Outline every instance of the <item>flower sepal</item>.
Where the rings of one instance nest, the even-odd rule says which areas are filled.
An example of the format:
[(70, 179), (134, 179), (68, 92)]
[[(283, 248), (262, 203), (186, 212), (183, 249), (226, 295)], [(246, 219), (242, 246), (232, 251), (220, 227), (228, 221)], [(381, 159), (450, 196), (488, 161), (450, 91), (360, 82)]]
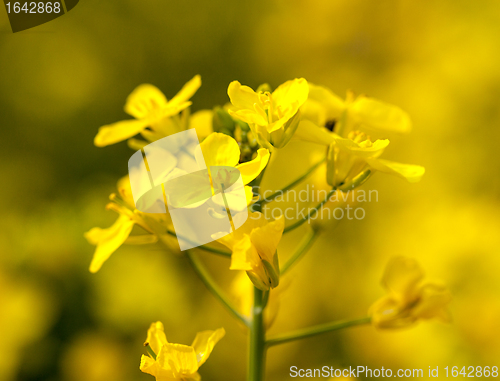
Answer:
[(269, 290), (270, 286), (271, 285), (266, 285), (255, 273), (251, 271), (247, 271), (246, 273), (248, 277), (255, 287), (263, 291), (265, 291)]
[(372, 174), (372, 170), (368, 169), (360, 173), (352, 179), (353, 180), (348, 181), (338, 188), (340, 190), (343, 192), (347, 192), (353, 190), (358, 187), (365, 183), (370, 177)]
[(266, 273), (267, 274), (270, 281), (270, 287), (273, 288), (277, 287), (279, 284), (280, 277), (279, 262), (277, 252), (274, 256), (273, 260), (273, 264), (272, 264), (268, 261), (262, 258), (262, 262), (264, 266)]

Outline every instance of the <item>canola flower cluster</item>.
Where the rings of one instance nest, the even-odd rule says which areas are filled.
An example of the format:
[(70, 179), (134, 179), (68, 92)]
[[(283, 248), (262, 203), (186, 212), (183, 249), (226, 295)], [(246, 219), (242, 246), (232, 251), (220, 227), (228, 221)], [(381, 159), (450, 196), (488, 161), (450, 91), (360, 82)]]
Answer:
[[(410, 117), (400, 108), (375, 99), (349, 92), (344, 100), (325, 87), (309, 83), (303, 78), (287, 81), (273, 91), (266, 83), (254, 90), (235, 81), (230, 83), (227, 91), (230, 102), (223, 106), (190, 113), (191, 99), (201, 85), (201, 78), (197, 74), (170, 100), (155, 86), (147, 84), (138, 86), (126, 100), (125, 112), (134, 118), (101, 127), (94, 140), (95, 146), (102, 147), (126, 140), (131, 149), (141, 149), (151, 142), (188, 129), (196, 129), (206, 166), (223, 166), (237, 168), (243, 180), (250, 218), (239, 228), (230, 234), (212, 237), (230, 251), (224, 251), (210, 244), (185, 252), (194, 269), (213, 293), (250, 331), (249, 380), (263, 380), (266, 347), (354, 325), (370, 323), (378, 328), (398, 328), (410, 326), (420, 320), (437, 318), (447, 322), (449, 315), (446, 308), (450, 301), (450, 293), (444, 285), (424, 280), (424, 272), (415, 260), (397, 256), (388, 265), (381, 281), (388, 293), (372, 305), (366, 318), (314, 327), (308, 330), (268, 339), (264, 333), (278, 312), (279, 295), (286, 287), (280, 286), (280, 279), (292, 265), (306, 253), (318, 232), (314, 231), (280, 269), (278, 245), (284, 234), (297, 228), (320, 211), (335, 192), (348, 192), (356, 189), (377, 172), (391, 174), (411, 182), (418, 182), (424, 174), (424, 167), (394, 162), (380, 158), (390, 142), (382, 136), (388, 132), (408, 133), (411, 129)], [(326, 166), (314, 167), (323, 168), (326, 181), (332, 189), (325, 199), (301, 219), (288, 223), (283, 215), (271, 220), (261, 213), (263, 204), (271, 201), (275, 196), (263, 198), (258, 194), (259, 184), (274, 152), (286, 146), (292, 139), (324, 146)], [(90, 272), (97, 272), (111, 255), (123, 244), (161, 244), (170, 251), (179, 252), (174, 226), (169, 214), (149, 214), (138, 211), (135, 207), (128, 175), (118, 181), (118, 193), (111, 195), (107, 208), (119, 214), (116, 222), (108, 228), (93, 228), (84, 235), (96, 248), (90, 267)], [(199, 332), (191, 346), (168, 343), (161, 322), (155, 322), (148, 331), (146, 345), (149, 354), (142, 357), (140, 369), (161, 381), (182, 380), (201, 380), (198, 369), (207, 359), (216, 344), (224, 335), (224, 329)], [(244, 271), (254, 285), (253, 289), (242, 289), (244, 302), (238, 307), (232, 305), (194, 254), (193, 250), (202, 250), (230, 257), (229, 269)], [(296, 182), (276, 193), (282, 195), (291, 189)], [(135, 225), (143, 233), (131, 234)]]

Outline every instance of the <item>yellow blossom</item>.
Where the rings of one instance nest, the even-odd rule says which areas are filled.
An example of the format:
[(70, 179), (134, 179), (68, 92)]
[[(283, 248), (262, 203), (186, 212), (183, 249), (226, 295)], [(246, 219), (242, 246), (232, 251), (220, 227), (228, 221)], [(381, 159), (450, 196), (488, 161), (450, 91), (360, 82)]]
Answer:
[(369, 314), (372, 318), (372, 323), (379, 328), (398, 328), (407, 327), (415, 323), (420, 319), (425, 320), (435, 318), (448, 322), (451, 318), (446, 308), (451, 300), (451, 295), (445, 286), (436, 282), (424, 281), (424, 271), (414, 259), (402, 257), (397, 257), (390, 261), (385, 271), (382, 281), (383, 286), (387, 289), (388, 295), (375, 302), (369, 310)]
[(340, 98), (327, 88), (309, 83), (309, 96), (302, 109), (302, 119), (309, 120), (318, 126), (321, 126), (331, 130), (335, 129), (337, 124), (343, 121), (346, 133), (353, 129), (357, 129), (361, 127), (369, 130), (384, 131), (391, 131), (403, 133), (411, 132), (411, 121), (407, 113), (402, 110), (398, 107), (364, 95), (360, 95), (356, 97), (353, 93), (349, 91), (345, 101)]
[[(131, 191), (129, 178), (126, 176), (119, 180), (118, 184), (119, 198), (114, 194), (110, 197), (113, 201), (106, 206), (107, 209), (113, 210), (119, 214), (119, 217), (111, 227), (104, 229), (95, 227), (85, 233), (85, 238), (92, 244), (97, 246), (92, 259), (90, 267), (90, 272), (94, 273), (98, 271), (106, 260), (124, 243), (131, 244), (145, 244), (157, 242), (159, 238), (170, 247), (172, 243), (165, 234), (166, 226), (171, 226), (171, 222), (168, 215), (147, 215), (136, 210)], [(147, 234), (136, 235), (130, 236), (132, 229), (136, 224), (144, 229)]]
[[(102, 147), (122, 141), (141, 133), (149, 140), (155, 140), (160, 137), (168, 135), (180, 131), (176, 123), (168, 118), (177, 114), (191, 105), (190, 99), (201, 85), (201, 79), (199, 75), (196, 75), (169, 101), (159, 89), (152, 85), (148, 84), (144, 84), (139, 86), (131, 93), (127, 99), (124, 111), (136, 119), (127, 120), (104, 126), (100, 128), (94, 140), (94, 144), (99, 147)], [(159, 134), (155, 139), (154, 133)], [(148, 126), (152, 130), (145, 130)]]
[(399, 163), (378, 158), (389, 144), (389, 139), (378, 139), (374, 141), (362, 130), (408, 132), (411, 128), (411, 123), (407, 114), (399, 108), (371, 98), (360, 96), (355, 99), (352, 93), (348, 93), (347, 101), (343, 101), (329, 90), (322, 87), (309, 84), (310, 90), (309, 98), (303, 108), (303, 119), (300, 123), (295, 135), (299, 139), (327, 146), (327, 180), (330, 185), (348, 190), (364, 181), (371, 172), (378, 171), (398, 176), (412, 182), (418, 182), (426, 171), (422, 166)]
[(247, 185), (259, 175), (266, 166), (269, 160), (270, 154), (268, 150), (264, 148), (259, 149), (256, 153), (256, 157), (252, 160), (240, 163), (241, 155), (240, 149), (236, 140), (229, 136), (221, 133), (214, 132), (207, 137), (200, 145), (201, 151), (198, 151), (195, 156), (198, 163), (204, 162), (209, 170), (211, 166), (217, 166), (234, 167), (240, 172), (243, 183), (245, 186), (245, 192), (248, 205), (253, 197), (251, 187)]
[(201, 380), (198, 370), (208, 358), (217, 342), (225, 335), (225, 330), (221, 328), (214, 331), (204, 331), (197, 334), (191, 346), (169, 343), (164, 332), (164, 328), (161, 322), (152, 323), (148, 331), (147, 338), (144, 346), (149, 346), (154, 353), (156, 357), (143, 355), (141, 359), (140, 370), (145, 373), (155, 376), (157, 381), (197, 381)]
[(261, 145), (269, 149), (282, 148), (288, 143), (297, 128), (300, 118), (300, 108), (306, 100), (308, 95), (308, 85), (305, 79), (301, 78), (288, 81), (278, 87), (274, 92), (266, 91), (258, 91), (256, 92), (247, 86), (243, 86), (237, 81), (231, 82), (228, 88), (228, 94), (233, 107), (228, 111), (231, 115), (247, 123), (256, 136), (257, 139)]
[(364, 176), (369, 169), (372, 172), (377, 171), (398, 176), (412, 183), (419, 181), (425, 172), (425, 168), (421, 166), (404, 164), (378, 158), (389, 144), (389, 139), (379, 139), (372, 142), (370, 137), (359, 131), (351, 131), (345, 139), (333, 133), (330, 134), (330, 142), (327, 149), (327, 180), (330, 185), (349, 189), (354, 185), (359, 185), (359, 182), (365, 180)]
[(254, 285), (261, 290), (269, 290), (269, 288), (275, 288), (279, 283), (279, 265), (277, 251), (277, 247), (281, 239), (284, 228), (284, 217), (282, 216), (271, 222), (267, 221), (262, 213), (258, 212), (249, 213), (247, 221), (238, 229), (232, 233), (219, 238), (215, 236), (218, 241), (228, 247), (232, 252), (230, 270), (244, 270)]

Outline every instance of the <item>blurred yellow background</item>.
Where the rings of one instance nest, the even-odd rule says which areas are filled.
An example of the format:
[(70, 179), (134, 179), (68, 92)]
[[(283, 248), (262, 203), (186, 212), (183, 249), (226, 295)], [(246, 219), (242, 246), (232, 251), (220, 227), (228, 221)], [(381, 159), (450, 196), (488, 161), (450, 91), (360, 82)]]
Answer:
[[(254, 88), (266, 81), (274, 87), (297, 76), (328, 87), (341, 96), (349, 89), (398, 105), (411, 115), (414, 125), (412, 135), (392, 137), (385, 158), (422, 165), (428, 170), (420, 183), (412, 184), (378, 173), (363, 188), (379, 190), (379, 201), (367, 204), (365, 220), (342, 221), (333, 233), (323, 236), (303, 261), (290, 271), (289, 287), (282, 295), (280, 312), (271, 332), (278, 333), (338, 319), (361, 317), (384, 292), (379, 283), (386, 261), (395, 254), (418, 258), (430, 277), (445, 280), (453, 294), (453, 324), (423, 323), (410, 330), (387, 332), (363, 326), (269, 349), (268, 380), (288, 380), (290, 365), (300, 368), (366, 366), (373, 368), (414, 368), (500, 365), (500, 249), (500, 151), (497, 147), (500, 137), (500, 3), (495, 0), (476, 2), (461, 0), (413, 1), (310, 0), (234, 2), (221, 0), (201, 1), (82, 0), (69, 14), (34, 29), (12, 34), (4, 10), (0, 11), (0, 114), (1, 151), (0, 168), (0, 380), (128, 381), (152, 379), (138, 370), (147, 328), (152, 321), (163, 320), (170, 341), (189, 344), (197, 331), (225, 327), (227, 333), (201, 371), (204, 380), (231, 381), (245, 379), (246, 333), (204, 288), (183, 257), (163, 252), (158, 246), (121, 247), (95, 276), (87, 271), (94, 248), (85, 241), (82, 233), (94, 226), (108, 227), (117, 216), (103, 208), (119, 177), (125, 175), (131, 152), (124, 143), (97, 149), (92, 142), (99, 126), (124, 119), (123, 106), (127, 95), (140, 83), (154, 83), (170, 98), (192, 76), (200, 73), (204, 84), (193, 99), (193, 111), (227, 103), (226, 86), (235, 79)], [(223, 285), (229, 285), (232, 278), (225, 259), (202, 255)], [(280, 165), (280, 185), (309, 166), (296, 155), (296, 162)], [(289, 253), (298, 240), (295, 235), (281, 243), (280, 252)], [(286, 148), (293, 153), (295, 142)]]

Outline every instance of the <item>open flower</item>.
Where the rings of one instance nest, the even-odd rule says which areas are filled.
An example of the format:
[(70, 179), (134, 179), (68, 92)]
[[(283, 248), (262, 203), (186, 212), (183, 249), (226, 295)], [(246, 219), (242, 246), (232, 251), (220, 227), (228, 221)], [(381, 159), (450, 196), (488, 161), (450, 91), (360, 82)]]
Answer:
[(303, 108), (303, 116), (295, 135), (299, 139), (327, 146), (327, 180), (330, 185), (344, 190), (348, 190), (361, 184), (372, 172), (377, 171), (395, 175), (411, 182), (418, 182), (426, 171), (422, 166), (399, 163), (378, 158), (389, 144), (389, 139), (377, 139), (373, 141), (363, 130), (369, 130), (375, 132), (386, 131), (409, 132), (411, 128), (411, 123), (407, 114), (399, 108), (371, 98), (360, 96), (355, 99), (352, 93), (348, 93), (347, 101), (343, 101), (328, 89), (310, 84), (310, 96)]
[(389, 139), (379, 139), (372, 142), (369, 136), (359, 131), (351, 131), (345, 139), (334, 133), (329, 134), (327, 153), (327, 181), (330, 185), (348, 190), (361, 184), (371, 172), (378, 171), (398, 176), (412, 183), (419, 181), (425, 172), (425, 168), (421, 166), (404, 164), (378, 158), (389, 144)]
[(309, 97), (301, 109), (302, 115), (302, 119), (311, 121), (318, 126), (322, 126), (331, 131), (335, 130), (337, 125), (343, 121), (346, 134), (352, 129), (365, 128), (371, 131), (392, 131), (402, 133), (410, 132), (411, 128), (411, 121), (407, 113), (402, 110), (398, 107), (364, 95), (355, 96), (350, 90), (347, 94), (346, 100), (343, 100), (327, 88), (309, 83)]
[(215, 239), (229, 248), (232, 252), (230, 270), (244, 270), (254, 285), (261, 290), (269, 290), (269, 288), (275, 288), (279, 283), (279, 276), (280, 272), (277, 251), (277, 247), (282, 236), (284, 228), (284, 217), (282, 216), (271, 222), (267, 221), (263, 214), (259, 212), (249, 213), (247, 221), (239, 228), (230, 234), (220, 237), (214, 236)]
[(237, 81), (231, 82), (228, 88), (228, 94), (233, 107), (228, 112), (233, 116), (247, 123), (256, 136), (257, 139), (262, 146), (271, 149), (284, 147), (289, 141), (297, 128), (300, 118), (300, 113), (299, 108), (303, 105), (307, 98), (308, 94), (308, 85), (305, 79), (301, 78), (288, 81), (278, 87), (274, 92), (266, 91), (258, 91), (256, 92), (247, 86), (243, 86)]
[[(106, 205), (106, 209), (113, 210), (120, 215), (113, 225), (108, 228), (103, 229), (98, 227), (93, 228), (84, 234), (85, 238), (92, 244), (97, 246), (92, 259), (89, 271), (95, 273), (100, 269), (105, 261), (124, 243), (137, 245), (155, 243), (159, 239), (170, 247), (172, 246), (172, 238), (165, 234), (166, 227), (172, 224), (168, 215), (164, 214), (160, 215), (147, 215), (136, 210), (130, 186), (129, 176), (126, 176), (119, 180), (117, 187), (120, 197), (118, 197), (113, 193), (110, 197), (112, 201)], [(145, 230), (147, 234), (143, 234), (130, 236), (133, 228), (136, 224)]]
[[(147, 137), (152, 134), (160, 133), (159, 137), (165, 136), (180, 131), (176, 123), (168, 118), (177, 114), (191, 105), (190, 99), (195, 93), (201, 85), (201, 79), (198, 74), (185, 84), (181, 90), (169, 101), (159, 89), (152, 85), (148, 84), (144, 84), (139, 86), (131, 93), (127, 99), (124, 111), (136, 119), (121, 121), (113, 124), (100, 127), (97, 135), (94, 140), (94, 144), (99, 147), (102, 147), (122, 141), (141, 133)], [(145, 130), (148, 126), (152, 130)], [(150, 140), (156, 140), (152, 136)]]
[(446, 308), (451, 300), (451, 295), (445, 286), (436, 282), (424, 281), (424, 272), (414, 259), (402, 257), (397, 257), (390, 261), (385, 271), (382, 281), (383, 286), (387, 289), (388, 295), (375, 302), (369, 310), (373, 325), (379, 328), (399, 328), (411, 326), (419, 320), (424, 320), (436, 318), (446, 322), (450, 320), (450, 315)]
[(197, 334), (191, 346), (169, 343), (164, 332), (164, 328), (161, 322), (152, 323), (148, 331), (147, 338), (144, 346), (149, 346), (153, 353), (149, 356), (143, 355), (141, 359), (140, 370), (145, 373), (155, 376), (157, 381), (197, 381), (201, 380), (198, 370), (208, 358), (217, 342), (225, 335), (225, 330), (221, 328), (214, 331), (204, 331)]
[(256, 178), (263, 170), (266, 166), (269, 160), (270, 154), (268, 150), (264, 148), (258, 149), (253, 159), (245, 162), (240, 162), (241, 158), (241, 152), (238, 144), (235, 139), (222, 133), (217, 133), (213, 132), (200, 145), (200, 149), (196, 152), (195, 157), (200, 166), (204, 162), (209, 170), (211, 166), (235, 167), (240, 172), (243, 183), (245, 186), (245, 192), (248, 205), (253, 197), (251, 187), (246, 185)]

